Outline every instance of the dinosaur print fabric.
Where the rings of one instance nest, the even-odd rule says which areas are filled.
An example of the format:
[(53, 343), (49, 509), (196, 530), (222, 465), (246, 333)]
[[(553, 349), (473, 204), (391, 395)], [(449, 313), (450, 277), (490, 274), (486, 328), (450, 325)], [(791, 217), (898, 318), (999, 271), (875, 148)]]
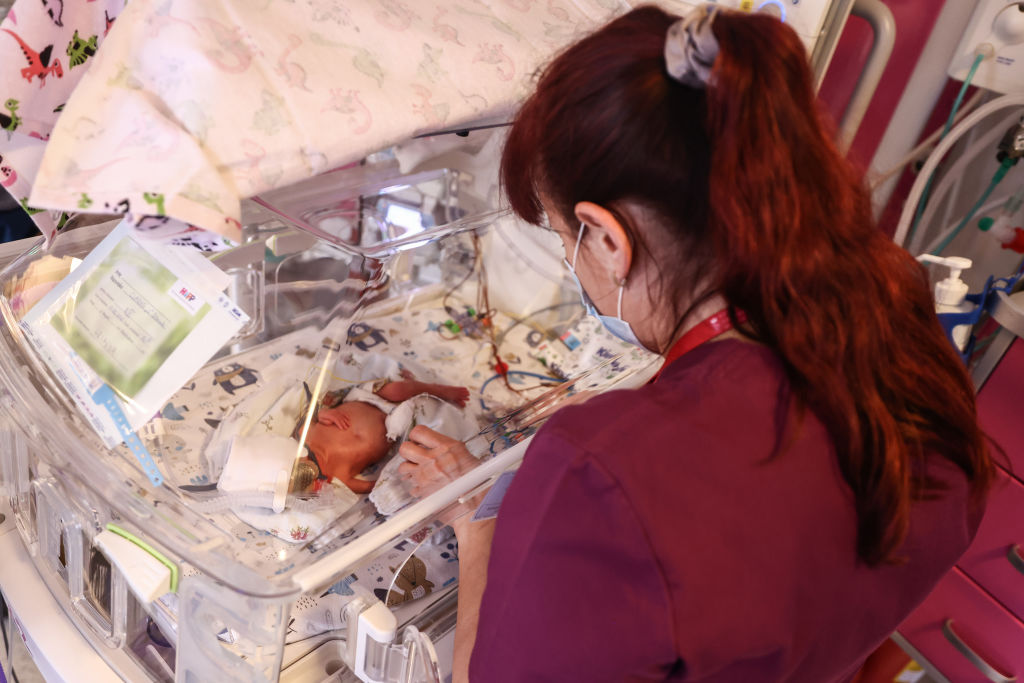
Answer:
[[(135, 216), (165, 214), (235, 239), (238, 235), (241, 199), (333, 169), (422, 132), (445, 130), (485, 118), (506, 117), (529, 88), (534, 70), (570, 40), (633, 3), (623, 0), (187, 0), (131, 0), (99, 52), (85, 61), (91, 68), (68, 103), (44, 157), (30, 200), (43, 207), (100, 213), (127, 212)], [(85, 55), (95, 29), (79, 29), (76, 44)], [(60, 51), (65, 79), (79, 71)], [(67, 29), (71, 3), (66, 4), (63, 20)], [(69, 29), (60, 50), (75, 37)]]
[(0, 185), (19, 201), (48, 239), (55, 234), (59, 212), (36, 210), (29, 200), (34, 179), (38, 171), (47, 142), (68, 98), (92, 63), (100, 44), (125, 4), (125, 0), (92, 0), (88, 2), (71, 2), (64, 0), (17, 0), (0, 26)]

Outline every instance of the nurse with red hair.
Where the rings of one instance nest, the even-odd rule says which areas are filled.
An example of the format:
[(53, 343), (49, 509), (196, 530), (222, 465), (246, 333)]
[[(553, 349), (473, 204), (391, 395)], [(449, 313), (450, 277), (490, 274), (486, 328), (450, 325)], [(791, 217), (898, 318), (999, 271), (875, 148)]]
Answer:
[[(682, 19), (650, 6), (635, 9), (569, 47), (548, 66), (511, 126), (500, 170), (508, 201), (520, 217), (558, 232), (584, 297), (613, 333), (667, 357), (658, 379), (640, 389), (609, 392), (558, 412), (538, 431), (504, 500), (497, 522), (455, 522), (460, 548), (460, 587), (454, 681), (690, 681), (729, 683), (846, 681), (952, 566), (975, 535), (995, 469), (977, 422), (972, 384), (936, 319), (926, 273), (875, 226), (863, 177), (841, 155), (815, 96), (804, 47), (794, 32), (771, 17), (722, 10), (711, 4)], [(461, 443), (418, 427), (401, 449), (404, 473), (423, 488), (459, 475), (469, 461)]]

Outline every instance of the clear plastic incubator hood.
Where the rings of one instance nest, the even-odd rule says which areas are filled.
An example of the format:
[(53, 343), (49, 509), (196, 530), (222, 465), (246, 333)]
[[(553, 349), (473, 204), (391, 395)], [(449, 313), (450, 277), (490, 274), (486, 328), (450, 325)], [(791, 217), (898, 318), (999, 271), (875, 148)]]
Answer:
[[(553, 410), (587, 392), (640, 384), (652, 374), (657, 358), (619, 343), (583, 314), (574, 288), (566, 284), (554, 235), (520, 224), (465, 188), (467, 176), (452, 166), (402, 175), (387, 152), (244, 203), (240, 242), (168, 221), (149, 232), (117, 220), (61, 232), (46, 250), (40, 242), (0, 274), (0, 375), (5, 441), (0, 448), (0, 490), (11, 498), (18, 527), (49, 587), (108, 662), (127, 680), (291, 680), (439, 681), (450, 664), (450, 636), (456, 617), (458, 548), (448, 526), (452, 509), (516, 467), (534, 431)], [(396, 473), (398, 446), (417, 423), (466, 441), (477, 467), (446, 487), (415, 496)], [(493, 514), (486, 498), (477, 515)]]

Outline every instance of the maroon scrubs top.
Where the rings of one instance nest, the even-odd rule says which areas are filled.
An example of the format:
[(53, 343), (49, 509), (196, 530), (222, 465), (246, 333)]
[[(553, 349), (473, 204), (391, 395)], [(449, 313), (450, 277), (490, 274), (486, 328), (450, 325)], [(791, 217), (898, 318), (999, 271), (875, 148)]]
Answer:
[(850, 679), (862, 661), (926, 595), (968, 546), (981, 515), (968, 510), (966, 481), (957, 469), (934, 457), (928, 473), (949, 483), (941, 500), (915, 503), (900, 566), (866, 568), (855, 553), (856, 519), (852, 494), (840, 475), (830, 439), (819, 421), (807, 413), (790, 448), (771, 458), (788, 386), (779, 359), (767, 348), (735, 340), (704, 344), (670, 365), (658, 382), (636, 390), (611, 392), (558, 412), (536, 436), (505, 498), (497, 524), (470, 671), (473, 682), (678, 680), (737, 683), (777, 681), (823, 683)]

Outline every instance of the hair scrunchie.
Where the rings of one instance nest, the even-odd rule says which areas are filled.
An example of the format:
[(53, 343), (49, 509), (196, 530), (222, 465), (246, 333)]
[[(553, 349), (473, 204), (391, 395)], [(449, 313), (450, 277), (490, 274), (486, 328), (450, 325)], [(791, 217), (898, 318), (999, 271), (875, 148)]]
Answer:
[(702, 6), (673, 24), (668, 30), (664, 52), (667, 70), (670, 76), (684, 85), (699, 89), (705, 88), (708, 84), (713, 64), (719, 52), (719, 45), (711, 27), (719, 8), (710, 4)]

